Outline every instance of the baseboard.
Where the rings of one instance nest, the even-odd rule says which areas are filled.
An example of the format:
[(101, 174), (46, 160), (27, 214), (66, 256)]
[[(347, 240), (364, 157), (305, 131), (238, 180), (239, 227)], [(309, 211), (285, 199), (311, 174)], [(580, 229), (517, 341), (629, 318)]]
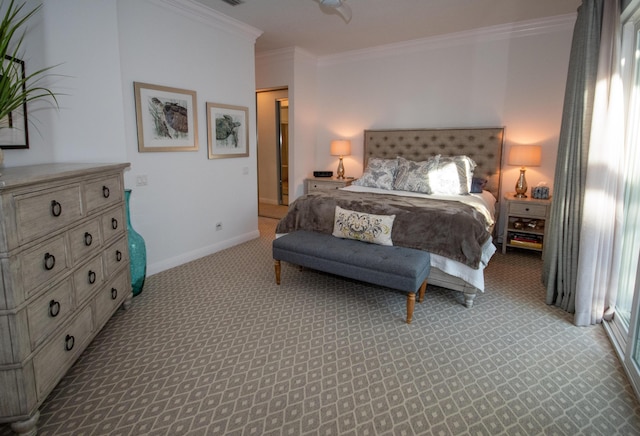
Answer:
[(213, 244), (190, 252), (184, 253), (169, 259), (151, 264), (147, 265), (147, 277), (158, 273), (184, 264), (189, 262), (237, 245), (260, 237), (259, 229), (215, 244)]

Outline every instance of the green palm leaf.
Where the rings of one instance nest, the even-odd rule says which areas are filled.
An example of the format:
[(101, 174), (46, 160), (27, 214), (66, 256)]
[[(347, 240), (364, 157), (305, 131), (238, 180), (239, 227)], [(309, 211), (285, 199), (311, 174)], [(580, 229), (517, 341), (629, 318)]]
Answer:
[[(50, 97), (58, 108), (58, 102), (54, 93), (40, 84), (46, 73), (54, 67), (47, 67), (25, 75), (21, 63), (12, 61), (18, 59), (24, 36), (23, 26), (42, 6), (42, 4), (21, 16), (25, 4), (16, 5), (14, 0), (10, 0), (0, 25), (0, 120), (2, 120), (12, 112), (18, 109), (27, 102), (43, 98)], [(5, 0), (1, 1), (0, 8), (4, 10)]]

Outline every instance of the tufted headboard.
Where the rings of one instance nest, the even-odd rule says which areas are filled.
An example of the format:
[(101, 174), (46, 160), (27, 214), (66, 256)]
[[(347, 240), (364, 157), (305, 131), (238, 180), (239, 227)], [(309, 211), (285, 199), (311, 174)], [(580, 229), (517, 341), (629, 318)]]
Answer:
[(439, 154), (444, 156), (459, 155), (467, 155), (476, 162), (477, 166), (473, 175), (486, 178), (488, 182), (485, 189), (491, 192), (499, 201), (502, 157), (504, 134), (504, 127), (495, 127), (491, 128), (457, 128), (435, 129), (408, 129), (364, 130), (364, 167), (366, 168), (368, 159), (373, 157), (391, 159), (400, 156), (413, 161), (422, 161)]

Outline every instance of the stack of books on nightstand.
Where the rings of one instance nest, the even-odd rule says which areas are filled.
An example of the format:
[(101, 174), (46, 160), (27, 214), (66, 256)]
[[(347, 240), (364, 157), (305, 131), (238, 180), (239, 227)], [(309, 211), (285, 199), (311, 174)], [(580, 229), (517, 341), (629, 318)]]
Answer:
[(538, 249), (542, 249), (543, 243), (543, 237), (540, 235), (521, 233), (514, 232), (516, 233), (510, 233), (511, 238), (509, 242), (511, 245)]

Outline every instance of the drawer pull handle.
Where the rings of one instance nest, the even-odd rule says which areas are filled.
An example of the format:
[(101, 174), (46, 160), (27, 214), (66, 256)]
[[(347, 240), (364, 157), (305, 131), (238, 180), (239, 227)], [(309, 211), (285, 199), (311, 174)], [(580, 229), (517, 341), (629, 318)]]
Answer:
[(111, 226), (113, 230), (116, 230), (118, 227), (118, 222), (116, 218), (112, 218), (111, 222)]
[(111, 296), (112, 300), (113, 300), (117, 299), (117, 296), (118, 292), (116, 288), (111, 288)]
[(530, 209), (528, 207), (524, 209), (527, 211), (528, 213)]
[(117, 250), (116, 253), (116, 261), (119, 262), (122, 260), (122, 252), (119, 250)]
[(72, 350), (74, 346), (75, 340), (74, 336), (70, 335), (66, 335), (65, 342), (65, 349), (66, 351), (70, 351)]
[(60, 203), (55, 200), (52, 200), (51, 203), (51, 212), (54, 217), (58, 217), (61, 215), (62, 211), (62, 207)]
[(56, 317), (60, 312), (60, 307), (61, 307), (59, 302), (54, 300), (51, 300), (49, 304), (49, 315), (52, 317)]
[(110, 194), (110, 191), (108, 187), (107, 186), (103, 186), (102, 189), (103, 197), (105, 198), (109, 198)]
[(44, 266), (45, 270), (49, 271), (53, 269), (55, 266), (56, 261), (55, 260), (55, 256), (47, 252), (44, 256)]
[(89, 232), (85, 232), (84, 238), (84, 242), (86, 246), (90, 246), (92, 243), (92, 236)]
[(94, 284), (96, 280), (96, 273), (93, 271), (89, 270), (88, 274), (88, 278), (89, 284)]

